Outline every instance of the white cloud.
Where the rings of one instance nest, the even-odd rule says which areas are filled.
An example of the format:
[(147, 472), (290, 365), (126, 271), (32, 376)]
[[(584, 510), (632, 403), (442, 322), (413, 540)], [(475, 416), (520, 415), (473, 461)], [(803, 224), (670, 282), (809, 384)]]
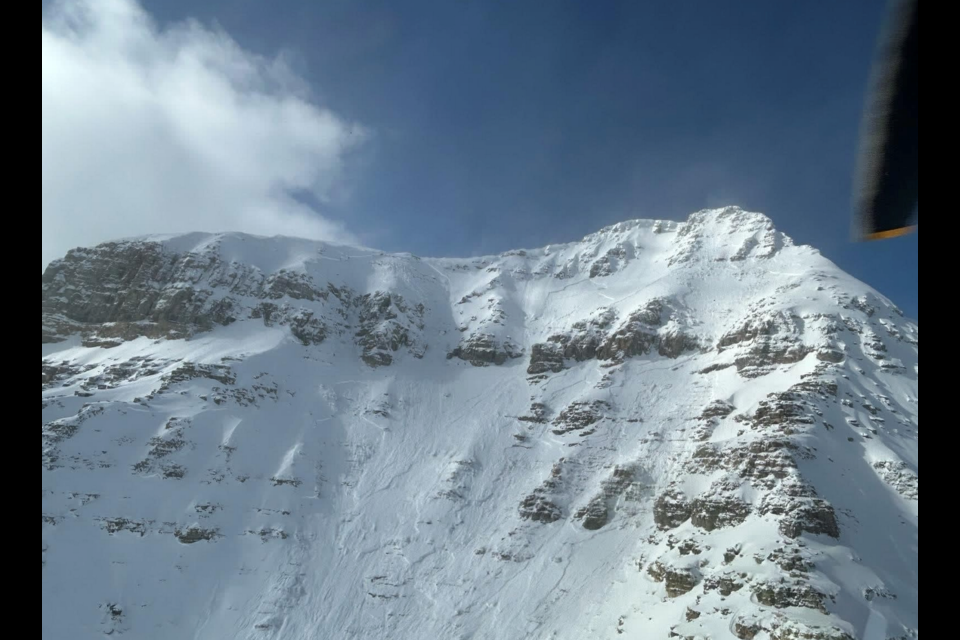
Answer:
[(42, 260), (44, 265), (73, 247), (131, 235), (193, 231), (243, 231), (267, 235), (282, 234), (345, 241), (353, 240), (347, 231), (293, 198), (291, 192), (308, 192), (327, 203), (344, 196), (350, 154), (366, 137), (364, 130), (311, 103), (305, 96), (304, 86), (279, 59), (268, 59), (244, 51), (227, 35), (191, 21), (161, 30), (133, 0), (76, 0), (58, 4), (42, 14)]

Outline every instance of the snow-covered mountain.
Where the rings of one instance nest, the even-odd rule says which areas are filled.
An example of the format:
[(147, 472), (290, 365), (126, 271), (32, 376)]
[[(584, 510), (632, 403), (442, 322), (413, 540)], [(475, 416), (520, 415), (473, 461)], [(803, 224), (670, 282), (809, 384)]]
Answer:
[(295, 239), (202, 234), (123, 241), (72, 251), (42, 275), (42, 636), (51, 640), (115, 636), (142, 639), (582, 640), (586, 639), (907, 640), (918, 636), (918, 326), (878, 293), (844, 273), (811, 247), (795, 245), (760, 214), (729, 208), (694, 213), (686, 222), (635, 220), (608, 227), (575, 243), (472, 259), (430, 259)]

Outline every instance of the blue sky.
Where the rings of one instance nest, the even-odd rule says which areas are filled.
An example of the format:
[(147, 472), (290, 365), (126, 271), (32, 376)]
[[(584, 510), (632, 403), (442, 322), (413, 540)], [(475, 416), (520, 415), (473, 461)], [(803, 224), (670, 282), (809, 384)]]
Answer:
[[(288, 0), (147, 0), (144, 6), (162, 27), (190, 18), (219, 27), (244, 50), (270, 57), (280, 54), (291, 71), (307, 83), (310, 99), (353, 124), (364, 141), (350, 155), (349, 197), (329, 197), (304, 187), (299, 199), (370, 246), (425, 255), (472, 255), (574, 240), (607, 224), (632, 217), (681, 218), (700, 208), (731, 204), (765, 212), (796, 241), (814, 245), (845, 269), (876, 287), (918, 317), (918, 235), (865, 245), (850, 241), (851, 190), (860, 112), (883, 6), (875, 0), (847, 0), (843, 2), (648, 2), (353, 0), (300, 1)], [(341, 145), (349, 143), (352, 125), (345, 125)]]

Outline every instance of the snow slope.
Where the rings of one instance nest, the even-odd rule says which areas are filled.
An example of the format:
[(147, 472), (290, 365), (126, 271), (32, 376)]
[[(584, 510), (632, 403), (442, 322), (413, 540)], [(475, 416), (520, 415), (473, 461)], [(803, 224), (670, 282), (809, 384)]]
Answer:
[(100, 638), (494, 640), (526, 639), (903, 640), (918, 638), (918, 327), (881, 295), (844, 273), (812, 248), (795, 245), (760, 214), (730, 208), (694, 213), (685, 223), (637, 220), (614, 225), (571, 244), (473, 259), (430, 259), (295, 239), (203, 234), (132, 240), (75, 250), (49, 267), (42, 277), (42, 637), (52, 639)]

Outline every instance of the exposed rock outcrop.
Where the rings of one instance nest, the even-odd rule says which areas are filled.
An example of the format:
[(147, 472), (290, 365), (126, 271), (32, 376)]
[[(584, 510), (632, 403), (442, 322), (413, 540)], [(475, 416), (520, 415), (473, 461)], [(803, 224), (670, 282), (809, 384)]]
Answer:
[(521, 348), (508, 341), (499, 340), (488, 334), (474, 334), (460, 343), (455, 349), (448, 354), (448, 358), (457, 358), (469, 362), (472, 366), (502, 365), (512, 359), (522, 357), (523, 353)]
[(574, 323), (569, 332), (551, 335), (544, 343), (534, 344), (531, 348), (531, 358), (527, 373), (538, 374), (563, 371), (566, 361), (580, 362), (590, 360), (597, 360), (618, 362), (628, 358), (646, 355), (654, 351), (663, 357), (674, 358), (699, 347), (699, 340), (687, 331), (679, 321), (682, 317), (668, 301), (658, 298), (650, 301), (629, 315), (627, 319), (617, 326), (617, 313), (609, 309), (601, 309), (592, 318)]
[(701, 578), (698, 572), (694, 569), (686, 567), (674, 567), (658, 561), (651, 564), (647, 572), (655, 581), (663, 583), (668, 597), (676, 598), (693, 590), (699, 583)]

